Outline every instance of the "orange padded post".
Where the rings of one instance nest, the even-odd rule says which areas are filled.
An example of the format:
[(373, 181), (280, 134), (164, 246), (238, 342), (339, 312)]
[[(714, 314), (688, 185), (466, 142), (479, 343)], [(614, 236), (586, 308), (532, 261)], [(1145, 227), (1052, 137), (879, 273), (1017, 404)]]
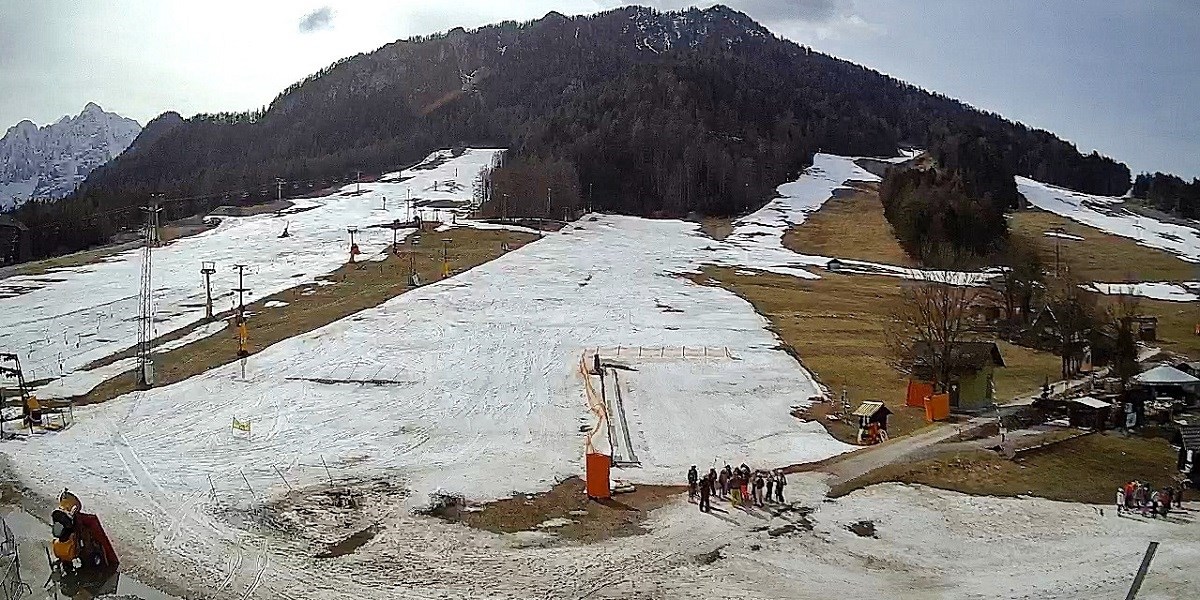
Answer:
[(932, 422), (944, 420), (948, 418), (950, 414), (950, 398), (949, 394), (944, 393), (929, 396), (925, 401), (926, 416), (927, 422)]
[(589, 497), (595, 499), (608, 499), (611, 495), (610, 478), (611, 456), (597, 453), (587, 453), (586, 458), (586, 492)]

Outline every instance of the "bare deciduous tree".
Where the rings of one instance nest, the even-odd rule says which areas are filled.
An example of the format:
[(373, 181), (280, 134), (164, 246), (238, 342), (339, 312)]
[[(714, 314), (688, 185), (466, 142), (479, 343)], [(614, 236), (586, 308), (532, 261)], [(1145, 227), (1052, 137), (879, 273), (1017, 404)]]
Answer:
[(954, 351), (958, 344), (967, 340), (973, 330), (971, 309), (981, 291), (974, 286), (971, 275), (946, 271), (922, 273), (923, 279), (907, 283), (902, 290), (901, 301), (892, 313), (893, 327), (887, 333), (892, 351), (905, 368), (919, 359), (933, 372), (937, 391), (946, 392), (953, 374), (959, 369), (962, 355)]
[(1061, 372), (1063, 379), (1070, 379), (1079, 373), (1082, 366), (1082, 349), (1097, 325), (1095, 298), (1081, 287), (1078, 281), (1070, 277), (1057, 279), (1055, 284), (1047, 290), (1047, 308), (1053, 316), (1051, 326), (1057, 346), (1056, 350), (1061, 359)]
[(1120, 294), (1108, 306), (1106, 312), (1107, 322), (1105, 326), (1115, 340), (1111, 361), (1113, 374), (1120, 380), (1122, 390), (1127, 389), (1129, 380), (1137, 373), (1137, 343), (1134, 320), (1141, 315), (1141, 307), (1137, 297), (1130, 294)]

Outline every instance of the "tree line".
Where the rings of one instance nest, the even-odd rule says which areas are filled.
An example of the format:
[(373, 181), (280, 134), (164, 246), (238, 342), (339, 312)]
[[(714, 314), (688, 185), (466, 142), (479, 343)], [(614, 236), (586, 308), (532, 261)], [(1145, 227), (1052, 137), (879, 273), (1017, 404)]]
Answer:
[(1158, 172), (1153, 174), (1142, 173), (1135, 178), (1132, 189), (1132, 196), (1145, 201), (1154, 208), (1180, 217), (1192, 219), (1200, 218), (1200, 179), (1193, 179), (1190, 183), (1177, 176)]

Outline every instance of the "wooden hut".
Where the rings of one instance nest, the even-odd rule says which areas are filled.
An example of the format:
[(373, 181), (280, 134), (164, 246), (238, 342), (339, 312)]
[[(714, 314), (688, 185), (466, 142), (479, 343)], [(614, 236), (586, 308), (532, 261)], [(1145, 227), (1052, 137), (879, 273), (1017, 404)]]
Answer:
[(1112, 407), (1111, 403), (1091, 396), (1085, 396), (1067, 399), (1068, 420), (1072, 426), (1087, 429), (1092, 429), (1101, 431), (1105, 429)]
[(858, 443), (863, 444), (875, 444), (887, 440), (887, 418), (893, 412), (886, 407), (882, 401), (864, 401), (852, 414), (859, 418)]

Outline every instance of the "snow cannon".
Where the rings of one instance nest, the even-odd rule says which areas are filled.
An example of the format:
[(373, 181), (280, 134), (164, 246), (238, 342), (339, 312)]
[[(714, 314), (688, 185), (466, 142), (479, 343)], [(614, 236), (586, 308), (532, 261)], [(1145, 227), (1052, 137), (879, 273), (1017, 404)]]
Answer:
[(51, 562), (51, 568), (59, 567), (66, 572), (75, 571), (77, 561), (80, 569), (89, 569), (100, 570), (117, 568), (119, 561), (114, 549), (105, 531), (96, 515), (82, 512), (82, 503), (76, 495), (64, 489), (59, 498), (59, 506), (51, 512), (52, 532), (51, 550), (54, 558)]

